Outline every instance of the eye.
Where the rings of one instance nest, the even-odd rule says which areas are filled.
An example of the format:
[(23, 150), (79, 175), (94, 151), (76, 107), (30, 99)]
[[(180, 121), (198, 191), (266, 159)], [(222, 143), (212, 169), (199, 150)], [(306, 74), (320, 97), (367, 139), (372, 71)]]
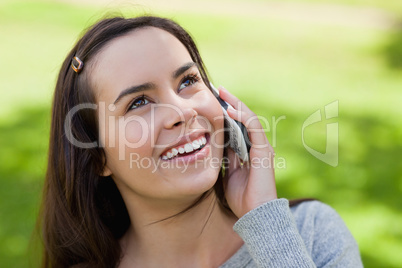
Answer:
[(192, 85), (200, 80), (198, 76), (199, 75), (189, 75), (185, 77), (184, 78), (181, 83), (179, 88), (179, 92), (180, 91), (185, 88)]
[(143, 95), (139, 97), (135, 99), (134, 99), (130, 105), (128, 110), (131, 110), (139, 108), (149, 103), (149, 102), (145, 97), (144, 95)]

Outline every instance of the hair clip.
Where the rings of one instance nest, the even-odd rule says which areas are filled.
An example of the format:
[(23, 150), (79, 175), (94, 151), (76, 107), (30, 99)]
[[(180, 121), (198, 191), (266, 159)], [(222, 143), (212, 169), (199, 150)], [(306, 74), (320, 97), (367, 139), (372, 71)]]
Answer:
[(71, 66), (73, 70), (77, 73), (80, 73), (81, 72), (84, 65), (84, 64), (76, 55), (72, 60)]

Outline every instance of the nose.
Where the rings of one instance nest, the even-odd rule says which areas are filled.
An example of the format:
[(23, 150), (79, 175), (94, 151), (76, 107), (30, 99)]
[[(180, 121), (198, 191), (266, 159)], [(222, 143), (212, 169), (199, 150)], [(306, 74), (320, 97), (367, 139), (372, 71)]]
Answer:
[[(184, 106), (183, 102), (181, 102), (181, 105), (175, 104), (164, 104), (166, 105), (165, 118), (164, 127), (167, 129), (171, 129), (175, 127), (182, 126), (186, 126), (187, 124), (191, 124), (195, 119), (198, 114), (196, 110), (192, 107), (189, 107), (189, 105)], [(183, 100), (184, 102), (187, 100)]]

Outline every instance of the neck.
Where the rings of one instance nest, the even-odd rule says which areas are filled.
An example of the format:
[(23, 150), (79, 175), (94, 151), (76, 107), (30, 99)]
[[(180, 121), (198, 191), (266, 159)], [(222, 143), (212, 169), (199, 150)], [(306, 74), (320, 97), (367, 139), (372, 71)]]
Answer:
[[(130, 216), (132, 224), (127, 232), (121, 241), (121, 244), (124, 255), (120, 267), (133, 267), (133, 263), (136, 267), (217, 267), (222, 264), (240, 248), (243, 243), (241, 239), (233, 230), (233, 225), (237, 219), (224, 212), (217, 203), (216, 195), (212, 193), (204, 200), (199, 204), (184, 213), (168, 219), (157, 222), (155, 220), (146, 222), (147, 215), (155, 219), (155, 215), (149, 212), (143, 217), (137, 213), (135, 218)], [(166, 214), (160, 219), (166, 218)]]

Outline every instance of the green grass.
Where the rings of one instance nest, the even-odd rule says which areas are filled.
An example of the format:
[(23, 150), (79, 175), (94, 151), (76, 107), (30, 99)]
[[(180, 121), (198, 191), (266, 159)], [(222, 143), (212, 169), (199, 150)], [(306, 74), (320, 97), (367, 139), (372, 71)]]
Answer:
[[(402, 260), (399, 255), (402, 250), (402, 198), (402, 169), (399, 164), (402, 154), (401, 100), (402, 68), (398, 63), (402, 58), (402, 32), (396, 28), (387, 30), (303, 23), (254, 17), (235, 17), (231, 15), (198, 14), (186, 12), (173, 14), (165, 11), (157, 14), (173, 17), (193, 34), (215, 85), (223, 85), (233, 92), (258, 114), (267, 118), (272, 130), (266, 133), (272, 143), (274, 138), (272, 127), (274, 118), (286, 116), (277, 126), (275, 152), (285, 160), (286, 167), (277, 169), (277, 184), (279, 195), (290, 198), (307, 196), (317, 198), (337, 209), (358, 241), (366, 267), (402, 267)], [(94, 7), (83, 7), (53, 2), (21, 1), (4, 1), (0, 6), (0, 91), (3, 96), (0, 100), (0, 213), (0, 267), (27, 267), (30, 259), (25, 257), (39, 204), (40, 192), (45, 170), (51, 96), (59, 66), (81, 31), (103, 13)], [(336, 100), (339, 101), (339, 117), (327, 122), (339, 122), (339, 166), (332, 167), (311, 156), (302, 145), (301, 131), (304, 120), (315, 111)], [(320, 151), (325, 151), (325, 121), (306, 128), (306, 144)], [(370, 5), (397, 11), (399, 1), (371, 1)], [(355, 0), (352, 5), (357, 8), (365, 3)], [(34, 263), (39, 257), (32, 257)]]
[[(348, 6), (353, 8), (376, 9), (387, 11), (401, 17), (402, 11), (402, 2), (398, 0), (389, 0), (385, 1), (373, 0), (283, 0), (279, 2), (286, 3), (295, 4), (305, 4), (332, 5), (343, 5)], [(260, 0), (250, 0), (253, 2), (278, 2), (280, 1)], [(235, 1), (242, 2), (242, 0), (237, 0)]]

